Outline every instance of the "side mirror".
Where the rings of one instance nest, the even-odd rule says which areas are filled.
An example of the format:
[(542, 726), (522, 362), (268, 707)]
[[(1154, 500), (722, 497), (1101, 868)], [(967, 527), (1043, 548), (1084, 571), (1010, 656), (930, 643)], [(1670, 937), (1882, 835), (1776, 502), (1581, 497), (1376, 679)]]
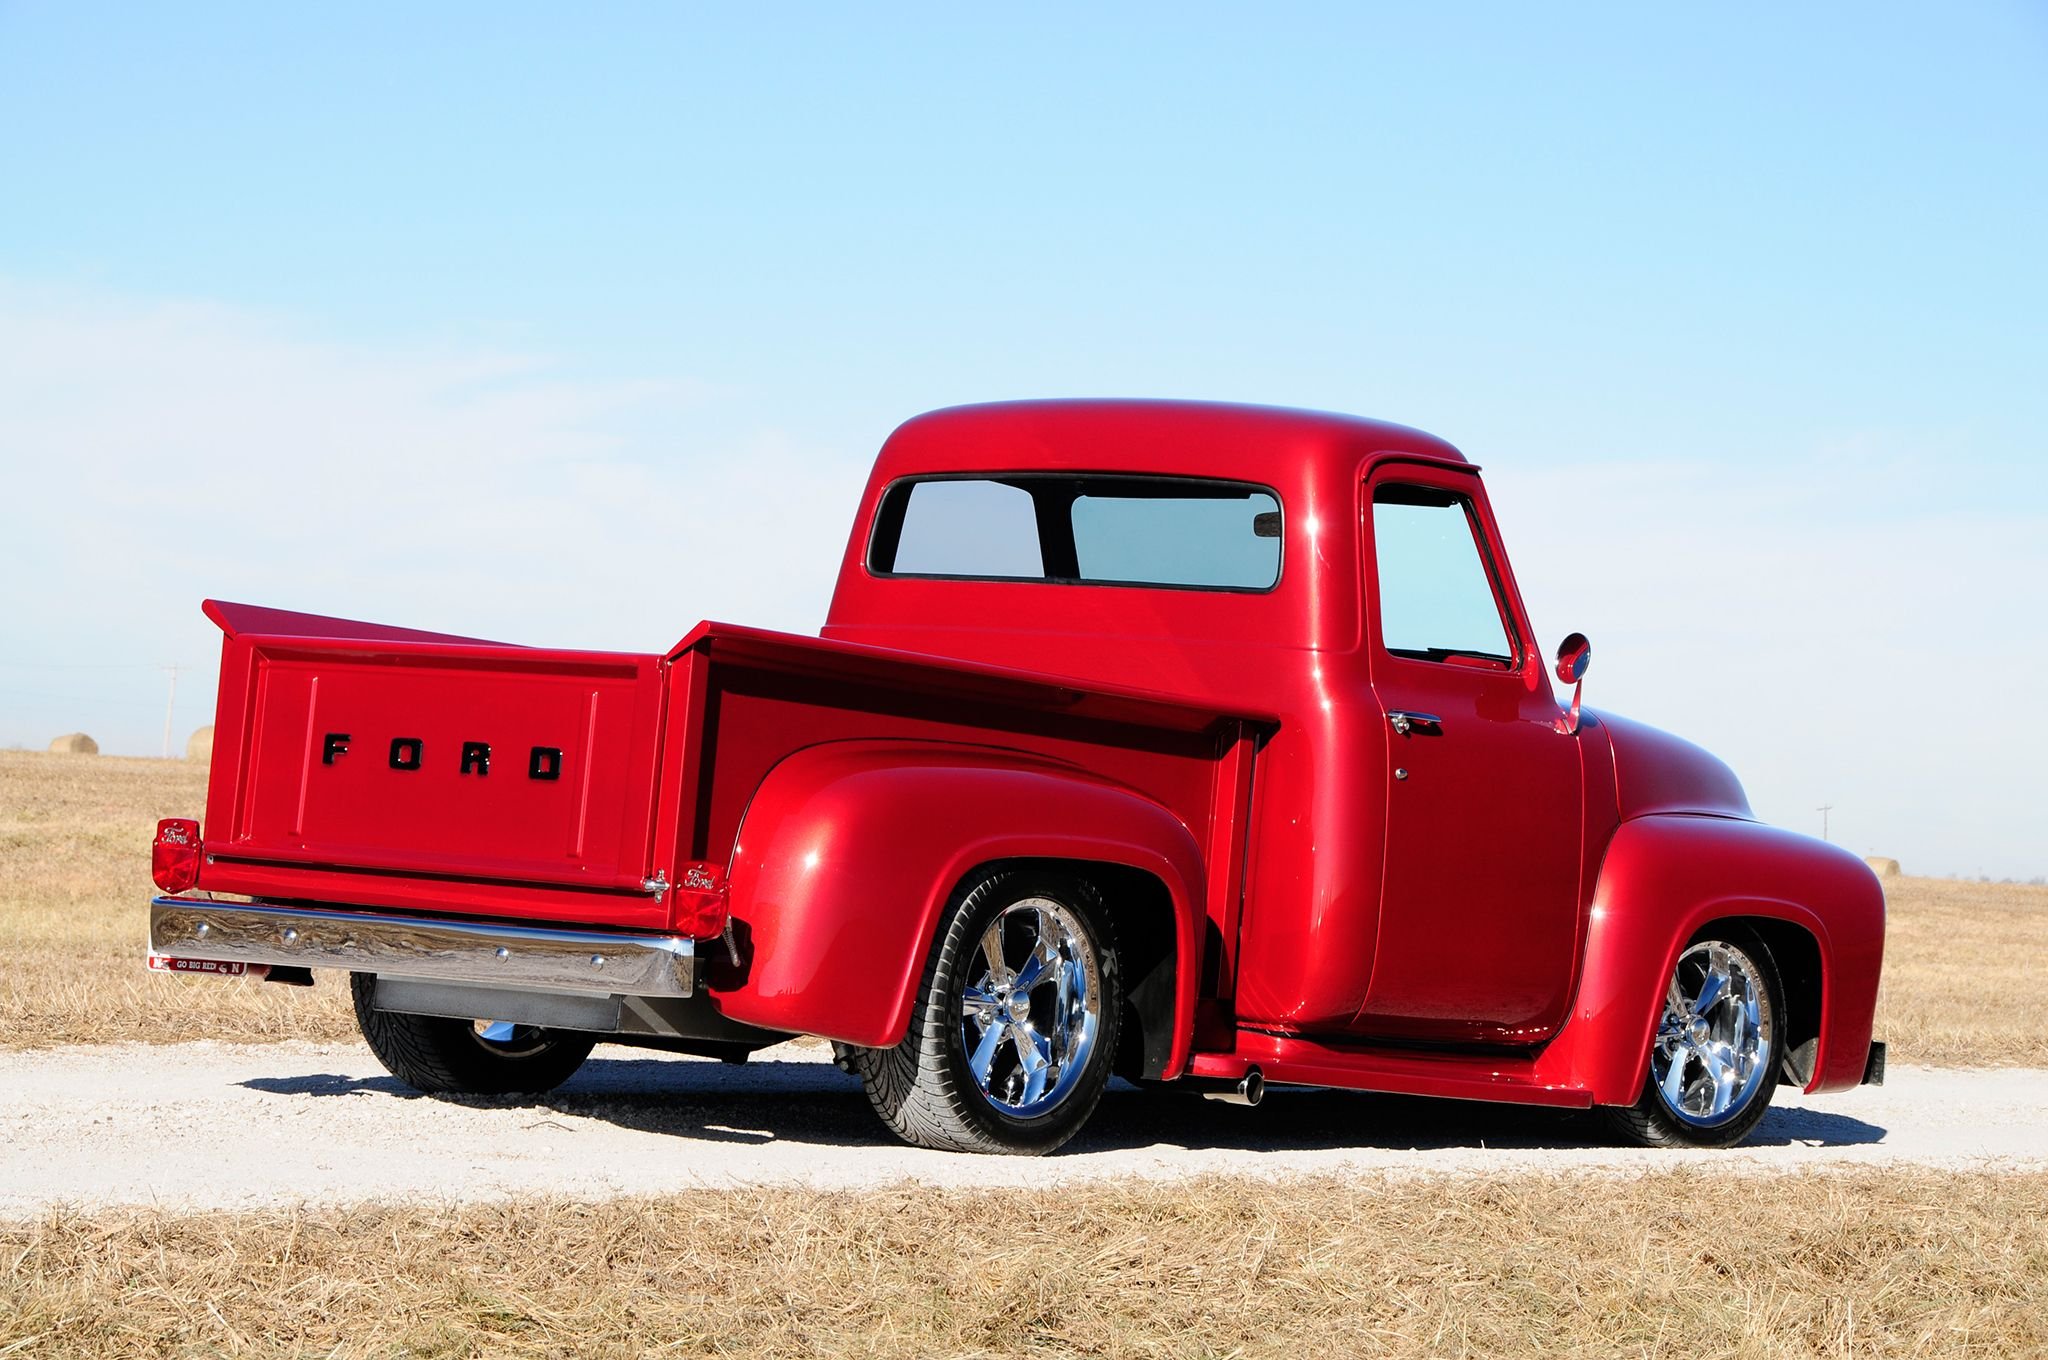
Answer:
[(1556, 730), (1567, 735), (1574, 735), (1579, 730), (1581, 719), (1581, 698), (1584, 676), (1590, 665), (1590, 643), (1582, 633), (1573, 632), (1560, 644), (1556, 656), (1555, 674), (1561, 682), (1574, 686), (1570, 709), (1556, 720)]
[(1590, 664), (1590, 643), (1582, 633), (1574, 632), (1567, 636), (1559, 646), (1556, 655), (1556, 674), (1561, 683), (1576, 684), (1582, 680)]

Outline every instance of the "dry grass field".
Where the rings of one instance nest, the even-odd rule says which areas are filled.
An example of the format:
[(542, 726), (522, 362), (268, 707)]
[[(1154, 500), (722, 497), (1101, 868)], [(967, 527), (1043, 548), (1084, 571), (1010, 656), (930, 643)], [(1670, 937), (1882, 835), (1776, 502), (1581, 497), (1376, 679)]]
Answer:
[(462, 1209), (372, 1206), (234, 1215), (70, 1214), (0, 1227), (0, 1354), (74, 1355), (573, 1356), (1345, 1357), (1375, 1355), (1768, 1357), (1773, 1356), (2021, 1356), (2048, 1353), (2048, 1175), (1994, 1176), (1892, 1171), (1758, 1183), (1681, 1172), (1588, 1183), (1538, 1175), (1494, 1181), (1202, 1181), (1174, 1186), (1110, 1184), (1030, 1191), (724, 1191), (677, 1198), (585, 1204), (551, 1201)]
[[(261, 983), (149, 975), (141, 964), (149, 882), (147, 847), (158, 817), (202, 813), (205, 769), (187, 762), (0, 752), (0, 952), (14, 964), (0, 976), (0, 1043), (14, 1047), (101, 1041), (341, 1039), (355, 1034), (344, 991), (326, 980), (310, 991)], [(2048, 955), (2048, 888), (1910, 878), (1892, 881), (1885, 988), (1878, 1029), (1899, 1064), (2048, 1066), (2048, 985), (2039, 962)]]
[(206, 768), (196, 762), (0, 752), (0, 955), (11, 964), (0, 976), (0, 1042), (12, 1047), (123, 1041), (338, 1039), (356, 1034), (345, 989), (327, 985), (310, 989), (150, 974), (143, 966), (150, 894), (149, 844), (159, 817), (203, 814)]
[(1887, 883), (1887, 950), (1877, 1023), (1877, 1034), (1892, 1045), (1890, 1052), (1899, 1062), (1928, 1065), (2048, 1067), (2048, 915), (2048, 887), (1906, 877)]

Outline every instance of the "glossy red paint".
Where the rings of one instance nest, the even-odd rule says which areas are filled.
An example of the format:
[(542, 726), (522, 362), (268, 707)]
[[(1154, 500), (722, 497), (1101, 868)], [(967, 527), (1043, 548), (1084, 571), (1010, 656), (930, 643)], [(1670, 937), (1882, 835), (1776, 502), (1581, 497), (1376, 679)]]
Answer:
[[(1557, 732), (1558, 704), (1498, 544), (1498, 534), (1475, 471), (1381, 460), (1364, 480), (1366, 508), (1375, 489), (1390, 483), (1443, 490), (1471, 499), (1482, 549), (1502, 590), (1499, 605), (1515, 659), (1505, 666), (1420, 660), (1389, 653), (1375, 630), (1362, 652), (1372, 691), (1349, 716), (1359, 725), (1384, 721), (1384, 713), (1421, 711), (1442, 721), (1391, 737), (1386, 766), (1358, 774), (1378, 777), (1378, 805), (1368, 824), (1385, 824), (1385, 849), (1376, 940), (1352, 1032), (1414, 1040), (1531, 1044), (1554, 1034), (1568, 1001), (1582, 918), (1583, 817), (1580, 750)], [(1379, 595), (1367, 521), (1365, 614), (1377, 620)]]
[(664, 681), (661, 657), (554, 651), (401, 636), (351, 637), (341, 621), (216, 605), (221, 614), (291, 633), (231, 632), (224, 646), (215, 753), (208, 797), (206, 887), (254, 895), (290, 894), (296, 886), (341, 891), (365, 905), (420, 906), (485, 914), (557, 913), (580, 921), (652, 928), (666, 925), (665, 912), (644, 894)]
[[(738, 919), (750, 926), (743, 968), (713, 982), (724, 1014), (750, 1024), (820, 1034), (868, 1046), (892, 1043), (904, 1033), (931, 939), (953, 888), (987, 865), (1049, 859), (1128, 866), (1161, 881), (1169, 894), (1174, 958), (1198, 958), (1204, 880), (1201, 847), (1179, 816), (1139, 791), (1073, 764), (1010, 751), (933, 742), (857, 739), (807, 747), (778, 764), (753, 801), (735, 851), (733, 886)], [(1174, 998), (1175, 1036), (1191, 1035), (1197, 970), (1180, 968)], [(1182, 757), (1196, 777), (1205, 776), (1209, 757), (1194, 750)], [(1167, 1069), (1178, 1071), (1186, 1056), (1184, 1043), (1171, 1052)]]
[(1613, 780), (1617, 810), (1627, 819), (1663, 813), (1697, 814), (1747, 820), (1753, 817), (1745, 794), (1733, 772), (1720, 760), (1695, 745), (1657, 729), (1604, 712), (1597, 716), (1609, 734), (1614, 756)]
[(1546, 1081), (1588, 1091), (1596, 1103), (1628, 1104), (1641, 1090), (1649, 1056), (1644, 1037), (1655, 1024), (1665, 980), (1685, 945), (1706, 925), (1727, 920), (1778, 923), (1804, 933), (1817, 947), (1821, 965), (1819, 995), (1788, 998), (1795, 1010), (1806, 1008), (1818, 1047), (1807, 1091), (1835, 1090), (1857, 1085), (1867, 1060), (1883, 947), (1885, 910), (1881, 887), (1864, 862), (1837, 847), (1754, 822), (1716, 816), (1660, 814), (1623, 821), (1610, 841), (1594, 899), (1584, 961), (1570, 1021), (1536, 1063)]
[[(1116, 930), (1159, 944), (1138, 1023), (1147, 1075), (1237, 1076), (1257, 1065), (1270, 1080), (1565, 1105), (1635, 1100), (1666, 977), (1695, 931), (1734, 917), (1810, 944), (1819, 973), (1791, 1004), (1818, 1090), (1861, 1076), (1882, 953), (1883, 901), (1867, 868), (1832, 847), (1757, 825), (1726, 766), (1676, 738), (1591, 710), (1570, 730), (1476, 468), (1443, 441), (1403, 427), (1315, 413), (1189, 403), (1047, 402), (961, 408), (912, 419), (883, 448), (863, 497), (821, 639), (706, 623), (661, 655), (543, 651), (232, 605), (207, 606), (227, 634), (201, 888), (320, 902), (689, 933), (727, 929), (735, 952), (709, 979), (713, 1003), (729, 1020), (874, 1046), (900, 1038), (947, 900), (982, 867), (1012, 860), (1063, 860), (1118, 886)], [(868, 570), (870, 527), (890, 485), (918, 474), (1049, 472), (1221, 478), (1267, 486), (1282, 505), (1280, 580), (1262, 592), (884, 576)], [(1373, 492), (1388, 483), (1463, 496), (1513, 654), (1503, 662), (1429, 661), (1388, 652), (1378, 635)], [(692, 866), (724, 879), (719, 900), (664, 891)], [(464, 768), (471, 743), (491, 746), (490, 773)], [(1397, 731), (1392, 714), (1433, 718)]]

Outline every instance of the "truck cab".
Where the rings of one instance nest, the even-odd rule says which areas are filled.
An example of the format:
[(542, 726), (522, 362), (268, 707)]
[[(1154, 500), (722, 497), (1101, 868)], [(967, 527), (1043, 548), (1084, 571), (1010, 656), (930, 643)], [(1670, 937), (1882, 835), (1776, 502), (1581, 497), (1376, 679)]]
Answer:
[[(1071, 403), (966, 408), (911, 421), (877, 461), (823, 636), (1167, 690), (1200, 702), (1272, 712), (1278, 720), (1257, 754), (1245, 901), (1232, 999), (1236, 1018), (1281, 1032), (1525, 1044), (1554, 1034), (1564, 1015), (1594, 858), (1615, 820), (1604, 728), (1561, 739), (1549, 672), (1526, 617), (1477, 470), (1444, 441), (1396, 425), (1330, 416), (1188, 404)], [(1589, 800), (1588, 768), (1598, 781), (1606, 763), (1608, 794)], [(1054, 449), (1061, 469), (1039, 470)]]
[[(1755, 822), (1734, 774), (1696, 746), (1577, 703), (1590, 648), (1575, 634), (1552, 660), (1532, 629), (1478, 468), (1445, 441), (1398, 425), (1322, 413), (1201, 403), (1057, 400), (957, 408), (912, 419), (885, 443), (861, 500), (825, 626), (814, 640), (704, 623), (662, 655), (546, 653), (229, 606), (217, 748), (201, 881), (252, 913), (313, 908), (347, 917), (359, 943), (395, 908), (463, 929), (628, 933), (701, 966), (652, 1032), (632, 1028), (638, 994), (577, 978), (582, 1010), (533, 1000), (562, 981), (492, 991), (485, 963), (425, 983), (418, 964), (331, 948), (312, 962), (351, 969), (367, 1034), (502, 1015), (537, 1033), (748, 1046), (803, 1032), (833, 1039), (892, 1127), (913, 1141), (967, 1150), (1048, 1151), (1081, 1127), (1111, 1070), (1254, 1098), (1268, 1080), (1610, 1109), (1621, 1131), (1646, 1142), (1732, 1143), (1755, 1125), (1779, 1080), (1827, 1090), (1882, 1073), (1869, 1033), (1884, 931), (1881, 893), (1860, 860)], [(528, 778), (484, 803), (473, 727), (484, 713), (517, 740)], [(207, 958), (188, 897), (159, 900), (153, 946), (164, 957)], [(339, 776), (331, 767), (372, 716), (391, 741)], [(574, 821), (562, 786), (581, 787), (574, 854), (533, 855)], [(312, 966), (273, 940), (240, 949), (256, 967)], [(393, 796), (450, 811), (390, 820)], [(248, 935), (211, 907), (211, 938)]]

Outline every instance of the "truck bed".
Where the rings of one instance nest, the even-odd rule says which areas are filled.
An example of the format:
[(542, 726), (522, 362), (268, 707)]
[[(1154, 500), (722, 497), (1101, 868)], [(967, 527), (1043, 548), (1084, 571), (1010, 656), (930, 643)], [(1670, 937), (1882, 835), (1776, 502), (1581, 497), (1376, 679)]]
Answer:
[(661, 891), (690, 863), (728, 863), (750, 800), (770, 771), (793, 752), (824, 743), (882, 738), (998, 747), (1089, 770), (1167, 807), (1200, 841), (1236, 830), (1218, 823), (1218, 764), (1244, 719), (1146, 691), (1066, 684), (1046, 675), (706, 622), (663, 654), (604, 653), (520, 647), (209, 601), (207, 609), (226, 632), (201, 888), (275, 901), (656, 931), (676, 929), (681, 908)]

